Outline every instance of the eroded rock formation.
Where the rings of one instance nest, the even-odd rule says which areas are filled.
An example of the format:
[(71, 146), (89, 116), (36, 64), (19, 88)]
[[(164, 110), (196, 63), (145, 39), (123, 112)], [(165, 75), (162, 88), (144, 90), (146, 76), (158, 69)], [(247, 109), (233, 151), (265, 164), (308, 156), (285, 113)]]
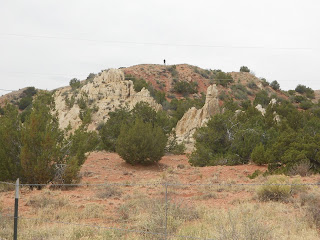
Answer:
[(220, 112), (218, 96), (218, 91), (215, 84), (208, 87), (206, 97), (206, 101), (204, 105), (201, 109), (197, 109), (194, 107), (190, 108), (184, 115), (181, 120), (177, 124), (176, 129), (177, 140), (179, 143), (184, 142), (188, 151), (192, 151), (194, 146), (194, 142), (193, 135), (197, 128), (202, 126), (207, 123), (210, 117)]
[[(63, 129), (67, 127), (70, 123), (72, 130), (76, 129), (83, 123), (79, 116), (81, 111), (78, 101), (84, 99), (89, 108), (93, 109), (92, 114), (92, 121), (89, 126), (89, 130), (95, 130), (99, 123), (107, 121), (109, 112), (111, 112), (118, 108), (127, 106), (130, 110), (139, 102), (143, 101), (149, 103), (151, 107), (157, 110), (162, 109), (161, 105), (156, 103), (154, 99), (150, 95), (149, 91), (143, 88), (140, 92), (135, 92), (132, 80), (125, 80), (124, 74), (122, 70), (114, 69), (110, 69), (102, 72), (91, 81), (84, 82), (80, 88), (74, 90), (70, 87), (61, 88), (55, 92), (56, 111), (57, 111), (59, 120), (60, 128)], [(74, 105), (66, 104), (74, 101)]]

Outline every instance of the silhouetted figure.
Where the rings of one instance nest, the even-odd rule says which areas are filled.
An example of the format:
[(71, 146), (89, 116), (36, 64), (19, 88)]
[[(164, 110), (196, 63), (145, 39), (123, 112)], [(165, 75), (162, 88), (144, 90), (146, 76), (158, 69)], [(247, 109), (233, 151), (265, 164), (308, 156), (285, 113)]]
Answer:
[(164, 65), (166, 65), (166, 60), (164, 58), (163, 63), (164, 61)]

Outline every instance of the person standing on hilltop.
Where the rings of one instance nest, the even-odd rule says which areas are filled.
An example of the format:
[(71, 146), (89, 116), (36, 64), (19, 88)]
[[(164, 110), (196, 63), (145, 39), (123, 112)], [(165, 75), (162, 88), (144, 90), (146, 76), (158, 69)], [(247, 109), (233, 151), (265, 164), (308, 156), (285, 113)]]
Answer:
[(163, 63), (164, 61), (164, 65), (166, 65), (166, 60), (164, 58)]

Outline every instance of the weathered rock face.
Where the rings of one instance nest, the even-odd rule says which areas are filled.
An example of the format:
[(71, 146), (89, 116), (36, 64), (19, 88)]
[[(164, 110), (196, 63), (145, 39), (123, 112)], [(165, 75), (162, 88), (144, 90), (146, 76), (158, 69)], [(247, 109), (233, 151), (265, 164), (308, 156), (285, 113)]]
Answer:
[(201, 109), (197, 109), (194, 107), (190, 108), (184, 115), (181, 120), (177, 123), (176, 130), (177, 140), (179, 143), (184, 142), (188, 151), (191, 152), (194, 146), (194, 142), (193, 135), (197, 128), (201, 127), (206, 124), (210, 117), (220, 112), (218, 96), (218, 91), (215, 84), (208, 87), (206, 97), (206, 101), (204, 105)]
[[(121, 70), (115, 69), (110, 69), (103, 72), (96, 76), (92, 81), (85, 84), (80, 88), (76, 90), (73, 90), (69, 87), (61, 88), (55, 92), (55, 96), (56, 110), (58, 114), (60, 128), (63, 129), (67, 127), (70, 123), (72, 130), (76, 129), (83, 123), (79, 116), (81, 111), (81, 110), (77, 102), (82, 99), (84, 99), (90, 109), (95, 109), (92, 113), (92, 122), (89, 126), (89, 130), (95, 130), (99, 123), (107, 121), (109, 113), (118, 108), (127, 106), (130, 110), (139, 102), (143, 101), (149, 103), (151, 107), (157, 110), (162, 109), (161, 105), (156, 103), (150, 95), (149, 91), (143, 88), (140, 92), (135, 92), (132, 80), (125, 80), (124, 74)], [(68, 105), (66, 101), (72, 102), (74, 97), (74, 102), (75, 102), (73, 106)]]
[(266, 113), (266, 109), (263, 108), (261, 104), (258, 104), (255, 108), (264, 116)]

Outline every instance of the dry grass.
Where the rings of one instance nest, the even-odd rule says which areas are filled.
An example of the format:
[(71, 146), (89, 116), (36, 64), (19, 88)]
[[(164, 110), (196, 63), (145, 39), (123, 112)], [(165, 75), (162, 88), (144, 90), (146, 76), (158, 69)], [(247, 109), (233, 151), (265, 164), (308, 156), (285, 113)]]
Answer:
[[(284, 202), (266, 201), (261, 202), (250, 199), (246, 201), (233, 201), (233, 204), (224, 208), (214, 202), (224, 200), (219, 198), (220, 194), (215, 187), (204, 187), (200, 190), (198, 186), (173, 189), (177, 193), (168, 195), (168, 202), (166, 206), (162, 187), (123, 187), (121, 192), (127, 194), (116, 201), (113, 197), (118, 195), (113, 193), (119, 191), (115, 185), (114, 189), (97, 189), (107, 191), (106, 198), (97, 199), (97, 198), (90, 199), (90, 203), (84, 204), (65, 196), (64, 191), (41, 190), (27, 199), (26, 204), (29, 209), (28, 212), (22, 213), (22, 217), (19, 221), (19, 233), (20, 239), (31, 240), (52, 239), (56, 240), (69, 239), (73, 240), (80, 239), (100, 239), (123, 240), (127, 239), (138, 240), (144, 239), (153, 240), (163, 239), (163, 234), (165, 230), (165, 211), (167, 207), (168, 232), (171, 240), (183, 239), (175, 236), (179, 235), (220, 240), (228, 239), (245, 240), (250, 239), (265, 240), (299, 240), (302, 235), (305, 240), (315, 240), (320, 238), (318, 231), (319, 225), (319, 196), (317, 187), (306, 189), (295, 187), (289, 190), (290, 195), (295, 201)], [(0, 239), (12, 239), (12, 220), (1, 216), (1, 207), (0, 210)], [(144, 234), (140, 233), (113, 230), (109, 229), (82, 226), (82, 224), (130, 229), (137, 231), (144, 231)], [(202, 197), (197, 198), (180, 196), (185, 193), (203, 193)], [(228, 195), (237, 194), (238, 190), (227, 187), (222, 191), (226, 191)], [(58, 222), (81, 224), (77, 225), (62, 224)], [(289, 180), (286, 177), (284, 181), (294, 182), (299, 180)], [(33, 219), (25, 219), (23, 216), (27, 216)], [(154, 235), (150, 234), (152, 231), (159, 234)], [(249, 192), (241, 186), (241, 190)], [(106, 210), (110, 203), (114, 204)], [(209, 205), (206, 201), (213, 203)]]
[(110, 185), (111, 186), (106, 186), (102, 188), (97, 190), (96, 196), (99, 198), (104, 199), (115, 197), (119, 197), (123, 194), (122, 193), (119, 189), (119, 187)]
[[(286, 202), (295, 194), (300, 193), (306, 191), (306, 187), (302, 185), (298, 185), (302, 183), (301, 182), (300, 179), (295, 179), (291, 181), (290, 178), (283, 175), (273, 175), (275, 176), (270, 176), (266, 182), (264, 183), (267, 185), (263, 185), (258, 188), (257, 192), (258, 198), (262, 201), (282, 201)], [(297, 185), (288, 185), (290, 184), (299, 184)]]
[(0, 183), (0, 193), (3, 192), (13, 191), (15, 188), (15, 186), (13, 185), (4, 184)]

